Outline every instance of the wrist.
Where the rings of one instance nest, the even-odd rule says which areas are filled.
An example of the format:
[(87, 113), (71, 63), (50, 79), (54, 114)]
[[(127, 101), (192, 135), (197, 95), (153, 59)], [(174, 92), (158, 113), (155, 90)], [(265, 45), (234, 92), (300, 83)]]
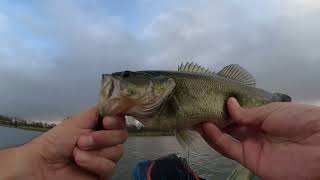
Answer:
[(0, 166), (0, 179), (27, 179), (25, 180), (32, 179), (42, 179), (42, 168), (40, 167), (40, 163), (39, 158), (36, 158), (34, 152), (32, 152), (32, 148), (27, 144), (21, 146), (8, 149), (0, 151), (0, 157), (1, 161)]
[[(32, 141), (22, 146), (16, 148), (18, 148), (16, 151), (17, 155), (17, 159), (18, 158), (16, 162), (20, 164), (19, 166), (20, 168), (20, 172), (24, 177), (21, 178), (26, 179), (32, 179), (36, 180), (40, 179), (41, 180), (45, 178), (43, 178), (44, 170), (43, 172), (44, 167), (42, 166), (43, 162), (40, 155), (38, 147), (34, 147), (33, 141)], [(24, 168), (25, 170), (22, 169)]]

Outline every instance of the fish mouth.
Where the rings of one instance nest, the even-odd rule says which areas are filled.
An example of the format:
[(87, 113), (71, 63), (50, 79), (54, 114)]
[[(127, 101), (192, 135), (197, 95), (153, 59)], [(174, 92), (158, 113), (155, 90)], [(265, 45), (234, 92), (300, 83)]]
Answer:
[(102, 84), (100, 92), (99, 109), (100, 113), (103, 117), (107, 115), (119, 115), (125, 112), (125, 111), (127, 107), (128, 103), (126, 103), (126, 99), (121, 96), (121, 91), (120, 87), (121, 79), (118, 78), (111, 75), (108, 75), (104, 74), (102, 80)]
[(108, 99), (112, 97), (116, 97), (120, 95), (120, 79), (118, 79), (114, 77), (113, 76), (108, 74), (104, 74), (102, 79), (102, 83), (101, 96), (102, 94), (103, 98)]

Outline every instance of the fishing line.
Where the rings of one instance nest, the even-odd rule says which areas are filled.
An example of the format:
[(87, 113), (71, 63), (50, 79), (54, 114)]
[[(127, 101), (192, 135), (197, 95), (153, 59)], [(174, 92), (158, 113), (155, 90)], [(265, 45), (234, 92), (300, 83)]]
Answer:
[(187, 151), (187, 162), (188, 170), (188, 174), (187, 179), (189, 180), (190, 170), (190, 156), (189, 147), (190, 147), (188, 144)]

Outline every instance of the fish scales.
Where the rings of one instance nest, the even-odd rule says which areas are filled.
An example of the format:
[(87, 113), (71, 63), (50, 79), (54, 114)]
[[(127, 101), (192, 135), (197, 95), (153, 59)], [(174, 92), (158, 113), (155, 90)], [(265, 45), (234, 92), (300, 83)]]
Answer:
[[(149, 127), (161, 129), (175, 129), (177, 139), (181, 145), (190, 144), (192, 137), (187, 130), (199, 123), (206, 121), (210, 121), (220, 127), (224, 127), (230, 123), (226, 106), (226, 102), (229, 97), (235, 97), (242, 107), (255, 107), (274, 102), (291, 102), (291, 97), (281, 93), (271, 93), (255, 87), (255, 81), (252, 75), (240, 66), (236, 64), (232, 64), (225, 67), (216, 74), (208, 69), (192, 63), (179, 66), (178, 71), (135, 71), (137, 72), (126, 71), (103, 75), (99, 101), (99, 111), (102, 116), (127, 115), (131, 116), (143, 123), (145, 127)], [(250, 180), (254, 174), (240, 164), (231, 174), (227, 179), (230, 180)]]
[[(272, 94), (256, 88), (244, 85), (238, 82), (216, 75), (207, 75), (192, 73), (171, 72), (161, 71), (141, 71), (141, 72), (160, 76), (161, 75), (167, 76), (174, 79), (176, 86), (173, 92), (173, 96), (171, 101), (168, 102), (175, 104), (176, 110), (176, 114), (163, 114), (157, 121), (165, 121), (164, 119), (168, 116), (175, 116), (177, 121), (176, 128), (190, 127), (205, 120), (210, 120), (220, 126), (227, 124), (227, 112), (225, 104), (226, 100), (231, 96), (236, 97), (242, 106), (247, 107), (253, 107), (268, 103), (272, 101)], [(168, 128), (173, 128), (175, 122), (171, 122), (172, 126)], [(164, 128), (169, 126), (163, 126)]]
[(284, 94), (278, 93), (271, 93), (255, 87), (255, 81), (252, 75), (240, 66), (232, 64), (225, 67), (217, 73), (211, 71), (198, 65), (188, 63), (179, 67), (179, 71), (135, 71), (137, 72), (125, 71), (104, 75), (100, 95), (99, 108), (102, 116), (111, 115), (128, 115), (133, 117), (141, 122), (147, 127), (162, 129), (175, 129), (179, 131), (183, 131), (190, 128), (199, 123), (206, 121), (210, 121), (220, 127), (230, 124), (226, 106), (226, 102), (229, 97), (235, 97), (243, 107), (255, 107), (274, 102), (291, 101), (290, 97)]

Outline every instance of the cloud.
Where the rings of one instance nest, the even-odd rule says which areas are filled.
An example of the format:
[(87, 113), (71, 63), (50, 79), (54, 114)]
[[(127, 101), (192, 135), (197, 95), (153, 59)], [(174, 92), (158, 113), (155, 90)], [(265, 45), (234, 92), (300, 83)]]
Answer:
[[(231, 1), (185, 1), (174, 4), (175, 8), (170, 8), (152, 17), (147, 17), (152, 20), (143, 27), (137, 28), (140, 32), (129, 32), (123, 17), (110, 16), (103, 12), (103, 4), (97, 1), (91, 5), (89, 10), (73, 1), (55, 1), (51, 0), (40, 3), (33, 7), (39, 15), (30, 10), (22, 12), (20, 16), (8, 16), (9, 21), (13, 19), (20, 25), (19, 32), (12, 31), (12, 27), (5, 30), (6, 38), (1, 38), (0, 63), (0, 114), (12, 114), (33, 119), (46, 119), (50, 120), (63, 117), (83, 110), (87, 107), (96, 104), (101, 74), (129, 69), (133, 70), (144, 69), (167, 69), (174, 70), (181, 62), (186, 60), (195, 61), (214, 70), (218, 70), (229, 63), (238, 63), (247, 69), (256, 77), (259, 87), (272, 91), (284, 92), (292, 96), (295, 100), (307, 102), (318, 101), (319, 79), (320, 56), (318, 52), (320, 23), (318, 23), (320, 5), (299, 1), (266, 1), (258, 2), (251, 0), (245, 2)], [(0, 31), (7, 20), (3, 21), (0, 14)], [(150, 2), (144, 2), (151, 6)]]
[[(47, 48), (31, 49), (26, 46), (35, 46), (34, 42), (28, 42), (22, 39), (19, 43), (11, 33), (7, 40), (13, 45), (9, 47), (11, 53), (6, 55), (1, 53), (4, 57), (1, 62), (0, 71), (0, 79), (3, 88), (0, 89), (1, 98), (0, 107), (0, 113), (12, 114), (29, 118), (37, 118), (48, 119), (59, 118), (83, 110), (87, 107), (96, 104), (101, 74), (104, 73), (109, 73), (115, 70), (122, 70), (136, 66), (134, 62), (128, 65), (128, 59), (140, 59), (139, 42), (136, 41), (134, 36), (122, 29), (108, 17), (97, 20), (82, 11), (80, 7), (70, 1), (64, 1), (63, 3), (56, 1), (48, 1), (45, 3), (41, 4), (41, 8), (45, 13), (41, 15), (46, 16), (48, 22), (44, 22), (35, 18), (34, 22), (25, 21), (25, 18), (17, 20), (24, 24), (24, 30), (39, 41), (48, 41), (52, 43), (48, 46), (58, 53), (54, 55), (37, 52), (41, 51), (48, 52)], [(47, 27), (41, 27), (44, 23)]]
[(320, 16), (320, 6), (315, 7), (308, 4), (301, 5), (301, 1), (282, 3), (275, 1), (260, 2), (246, 1), (247, 3), (232, 1), (232, 3), (219, 1), (206, 1), (202, 5), (194, 6), (191, 8), (181, 8), (169, 13), (158, 16), (146, 31), (146, 36), (152, 39), (153, 47), (158, 50), (147, 60), (156, 67), (166, 63), (168, 68), (178, 63), (174, 59), (192, 59), (214, 69), (218, 70), (224, 66), (231, 63), (236, 63), (240, 64), (250, 71), (256, 77), (259, 87), (272, 91), (278, 91), (286, 93), (292, 96), (296, 101), (308, 101), (315, 98), (319, 99), (318, 92), (320, 88), (318, 71), (320, 55), (318, 48), (320, 45), (320, 37), (317, 32), (320, 30), (320, 24), (317, 20)]

